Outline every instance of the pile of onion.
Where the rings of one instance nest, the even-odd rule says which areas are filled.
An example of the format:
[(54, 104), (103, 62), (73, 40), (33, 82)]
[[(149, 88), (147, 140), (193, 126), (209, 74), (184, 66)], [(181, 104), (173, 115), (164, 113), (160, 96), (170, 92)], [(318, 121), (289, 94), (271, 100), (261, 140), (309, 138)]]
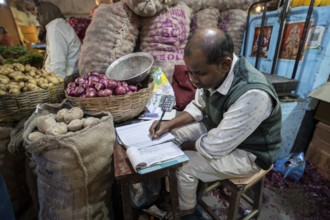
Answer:
[(130, 94), (138, 91), (139, 89), (137, 85), (129, 85), (125, 82), (117, 81), (109, 78), (105, 75), (97, 72), (91, 72), (84, 76), (76, 78), (74, 82), (69, 83), (66, 89), (67, 94), (70, 96), (86, 98), (93, 97), (105, 97), (115, 95), (119, 95)]

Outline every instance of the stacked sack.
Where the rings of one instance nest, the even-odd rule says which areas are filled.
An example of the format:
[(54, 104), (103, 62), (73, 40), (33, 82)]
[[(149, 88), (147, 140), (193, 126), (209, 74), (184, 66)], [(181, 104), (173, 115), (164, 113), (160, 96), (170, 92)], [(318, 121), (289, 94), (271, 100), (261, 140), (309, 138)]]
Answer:
[(207, 28), (205, 27), (217, 28), (218, 26), (218, 22), (220, 18), (220, 11), (216, 8), (206, 8), (196, 12), (194, 17), (192, 21), (191, 28), (191, 32), (193, 32), (196, 28), (201, 27)]
[(26, 150), (32, 157), (36, 164), (38, 198), (39, 200), (39, 219), (113, 219), (113, 214), (111, 198), (111, 189), (114, 178), (112, 162), (113, 148), (115, 141), (115, 132), (113, 124), (113, 118), (109, 112), (101, 112), (97, 114), (92, 114), (71, 106), (65, 102), (60, 104), (41, 104), (41, 110), (37, 113), (33, 113), (25, 124), (23, 138), (26, 145)]
[(162, 69), (169, 81), (172, 81), (172, 77), (174, 69), (174, 65), (184, 64), (183, 57), (184, 50), (190, 31), (190, 25), (192, 18), (192, 10), (184, 3), (182, 2), (177, 5), (161, 11), (155, 16), (148, 18), (143, 18), (141, 21), (140, 46), (140, 50), (152, 54), (155, 60), (154, 66), (159, 67)]
[(231, 36), (233, 40), (234, 46), (234, 50), (235, 54), (239, 55), (242, 43), (244, 33), (244, 29), (246, 22), (247, 12), (243, 10), (239, 9), (232, 9), (225, 11), (221, 12), (219, 22), (219, 28)]
[(139, 34), (138, 30), (139, 26), (139, 19), (123, 2), (119, 2), (111, 4), (101, 4), (94, 13), (92, 21), (88, 27), (81, 50), (78, 66), (81, 75), (84, 75), (92, 71), (101, 72), (106, 72), (107, 67), (116, 59), (133, 52)]

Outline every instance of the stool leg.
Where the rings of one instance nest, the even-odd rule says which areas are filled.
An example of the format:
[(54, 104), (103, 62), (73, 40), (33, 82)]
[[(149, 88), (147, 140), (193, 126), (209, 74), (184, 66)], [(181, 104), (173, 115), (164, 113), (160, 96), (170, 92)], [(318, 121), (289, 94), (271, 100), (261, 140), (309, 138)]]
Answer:
[(258, 210), (258, 212), (256, 218), (258, 218), (259, 214), (260, 214), (262, 201), (263, 192), (264, 180), (264, 176), (262, 179), (253, 186), (254, 196), (253, 210)]
[(178, 195), (178, 188), (176, 174), (176, 169), (170, 169), (169, 172), (169, 183), (171, 198), (171, 202), (173, 219), (176, 220), (180, 220), (180, 213)]
[(128, 181), (122, 180), (120, 181), (122, 197), (123, 212), (124, 216), (124, 220), (131, 220), (133, 219), (132, 214), (132, 208), (130, 202), (131, 201), (130, 196), (130, 185)]
[(232, 186), (230, 187), (231, 191), (231, 194), (229, 203), (229, 207), (227, 217), (228, 220), (235, 220), (237, 219), (238, 207), (239, 209), (241, 195), (243, 194), (243, 190), (244, 188), (237, 186)]

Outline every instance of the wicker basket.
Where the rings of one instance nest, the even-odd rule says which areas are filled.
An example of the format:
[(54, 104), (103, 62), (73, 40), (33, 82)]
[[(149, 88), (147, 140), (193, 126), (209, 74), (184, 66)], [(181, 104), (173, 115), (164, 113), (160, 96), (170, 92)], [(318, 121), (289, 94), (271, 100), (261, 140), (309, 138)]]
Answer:
[(71, 102), (73, 106), (79, 107), (86, 111), (96, 112), (103, 111), (109, 111), (112, 115), (115, 123), (123, 122), (131, 119), (137, 116), (144, 110), (146, 105), (151, 97), (154, 85), (153, 81), (149, 83), (147, 88), (142, 89), (135, 93), (129, 94), (112, 96), (106, 97), (84, 98), (74, 97), (66, 95), (67, 101)]
[(64, 83), (61, 83), (51, 88), (35, 91), (21, 93), (17, 95), (12, 94), (4, 95), (0, 96), (0, 121), (1, 123), (18, 121), (22, 119), (31, 115), (36, 108), (37, 104), (46, 103), (54, 103), (59, 102), (64, 99)]

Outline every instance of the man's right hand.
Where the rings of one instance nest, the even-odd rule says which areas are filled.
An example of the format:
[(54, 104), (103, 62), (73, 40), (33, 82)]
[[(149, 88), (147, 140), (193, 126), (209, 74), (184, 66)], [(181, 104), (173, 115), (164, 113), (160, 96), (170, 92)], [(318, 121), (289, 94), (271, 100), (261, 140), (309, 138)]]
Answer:
[(155, 121), (154, 121), (149, 130), (150, 135), (155, 139), (159, 138), (159, 137), (165, 133), (169, 132), (171, 131), (170, 122), (171, 121), (162, 121), (159, 126), (158, 130), (156, 132), (156, 127), (158, 126), (159, 122), (159, 120)]

